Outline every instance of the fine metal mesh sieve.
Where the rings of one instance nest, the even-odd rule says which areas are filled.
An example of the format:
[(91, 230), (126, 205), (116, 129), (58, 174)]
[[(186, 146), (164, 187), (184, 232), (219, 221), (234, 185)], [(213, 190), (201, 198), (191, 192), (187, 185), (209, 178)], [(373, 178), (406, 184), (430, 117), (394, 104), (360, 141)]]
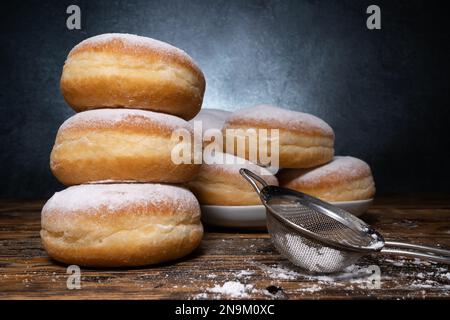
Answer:
[(296, 265), (312, 272), (329, 273), (339, 271), (354, 263), (361, 257), (367, 254), (377, 252), (425, 258), (439, 262), (450, 263), (450, 251), (432, 247), (385, 241), (381, 235), (361, 220), (349, 213), (326, 202), (294, 190), (268, 185), (263, 179), (247, 169), (241, 169), (239, 173), (250, 182), (260, 197), (267, 210), (267, 226), (273, 242), (278, 251)]

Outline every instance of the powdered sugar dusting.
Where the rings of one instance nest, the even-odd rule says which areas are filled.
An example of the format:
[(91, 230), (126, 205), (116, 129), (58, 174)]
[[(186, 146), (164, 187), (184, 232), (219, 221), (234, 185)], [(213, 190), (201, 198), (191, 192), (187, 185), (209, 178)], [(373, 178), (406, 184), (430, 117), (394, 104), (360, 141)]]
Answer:
[(226, 123), (241, 123), (244, 121), (251, 121), (258, 122), (263, 121), (270, 124), (273, 127), (284, 128), (303, 131), (316, 130), (321, 132), (326, 135), (334, 136), (333, 129), (323, 120), (313, 115), (281, 108), (269, 105), (258, 105), (256, 106), (242, 109), (235, 112), (227, 119)]
[(237, 281), (228, 281), (221, 285), (216, 285), (212, 288), (208, 289), (209, 292), (226, 295), (233, 297), (245, 298), (248, 297), (254, 286), (250, 284), (244, 284)]
[(254, 274), (256, 272), (249, 270), (242, 270), (240, 271), (236, 274), (237, 279), (238, 278), (245, 278), (250, 276)]
[(105, 127), (109, 127), (123, 124), (139, 126), (144, 126), (148, 124), (159, 126), (161, 128), (167, 128), (173, 130), (180, 128), (184, 128), (188, 130), (192, 130), (187, 121), (172, 115), (150, 111), (135, 109), (125, 109), (119, 108), (107, 109), (98, 109), (81, 112), (76, 114), (68, 119), (61, 125), (61, 129), (68, 129), (76, 127), (96, 127), (100, 126)]
[[(378, 261), (381, 265), (351, 265), (340, 272), (325, 275), (306, 272), (285, 261), (273, 264), (268, 264), (255, 260), (244, 260), (243, 263), (252, 267), (235, 270), (221, 275), (217, 281), (217, 274), (213, 277), (205, 276), (209, 279), (213, 278), (212, 284), (205, 288), (192, 298), (196, 299), (229, 298), (254, 298), (258, 297), (284, 299), (288, 298), (291, 294), (312, 297), (317, 296), (324, 292), (329, 294), (329, 290), (338, 290), (347, 295), (355, 290), (372, 294), (378, 290), (407, 290), (407, 294), (400, 298), (413, 297), (417, 295), (416, 289), (428, 289), (439, 292), (441, 296), (448, 296), (450, 292), (449, 275), (448, 268), (424, 261), (382, 258)], [(401, 268), (392, 270), (385, 262), (401, 262)], [(422, 295), (426, 295), (427, 291), (423, 291)], [(263, 274), (256, 270), (261, 270)]]
[(152, 204), (157, 206), (167, 202), (176, 203), (182, 211), (193, 209), (194, 210), (199, 207), (198, 202), (192, 193), (186, 189), (181, 187), (169, 185), (155, 184), (90, 184), (84, 185), (73, 186), (66, 189), (53, 195), (44, 206), (42, 213), (57, 211), (67, 213), (82, 211), (97, 213), (100, 209), (109, 211), (118, 210), (131, 204)]
[(130, 47), (132, 49), (141, 47), (153, 50), (163, 51), (166, 55), (175, 55), (173, 54), (181, 55), (190, 60), (192, 60), (184, 51), (165, 42), (161, 41), (151, 38), (132, 34), (122, 33), (107, 33), (88, 38), (84, 40), (74, 47), (72, 51), (75, 51), (87, 45), (100, 45), (114, 41), (120, 41), (122, 45)]
[(331, 176), (344, 176), (348, 179), (355, 179), (370, 175), (371, 171), (367, 163), (359, 159), (348, 156), (336, 156), (330, 163), (311, 169), (293, 169), (284, 171), (280, 176), (280, 180), (284, 178), (288, 181), (300, 184), (305, 183), (312, 183), (317, 182), (326, 177)]

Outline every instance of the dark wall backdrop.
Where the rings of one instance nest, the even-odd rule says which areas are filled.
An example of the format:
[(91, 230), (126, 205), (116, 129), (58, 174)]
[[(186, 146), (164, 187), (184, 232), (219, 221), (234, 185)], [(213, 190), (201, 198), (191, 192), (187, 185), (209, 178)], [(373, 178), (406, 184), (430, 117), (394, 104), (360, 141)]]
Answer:
[[(449, 146), (449, 51), (444, 46), (449, 43), (446, 12), (440, 2), (420, 1), (213, 1), (117, 1), (21, 1), (1, 5), (0, 52), (0, 105), (1, 109), (0, 198), (29, 198), (46, 197), (63, 188), (51, 175), (48, 164), (50, 151), (59, 125), (74, 112), (65, 103), (59, 91), (59, 78), (66, 55), (73, 46), (87, 37), (106, 32), (124, 32), (140, 34), (166, 41), (183, 49), (196, 59), (206, 76), (207, 84), (204, 106), (232, 110), (259, 103), (271, 103), (287, 108), (313, 113), (328, 121), (335, 130), (337, 154), (361, 157), (372, 166), (379, 193), (406, 192), (450, 192)], [(66, 30), (66, 7), (77, 3), (82, 9), (82, 31)], [(366, 7), (377, 3), (382, 9), (382, 30), (370, 31), (366, 28)]]

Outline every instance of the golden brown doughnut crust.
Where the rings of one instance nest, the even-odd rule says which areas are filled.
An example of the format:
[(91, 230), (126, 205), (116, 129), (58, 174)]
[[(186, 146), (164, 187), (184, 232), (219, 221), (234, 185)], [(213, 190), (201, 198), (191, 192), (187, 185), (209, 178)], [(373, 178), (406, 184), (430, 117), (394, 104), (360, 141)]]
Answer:
[[(333, 158), (334, 152), (334, 133), (331, 127), (322, 120), (312, 115), (280, 108), (268, 105), (260, 105), (253, 107), (240, 110), (232, 114), (226, 121), (223, 128), (224, 134), (227, 138), (226, 129), (241, 129), (245, 132), (249, 129), (279, 129), (279, 140), (271, 138), (262, 142), (268, 145), (275, 142), (279, 143), (279, 166), (282, 168), (308, 168), (328, 162)], [(245, 157), (249, 159), (249, 148), (248, 139), (246, 139), (246, 153)], [(234, 145), (234, 150), (236, 150), (236, 139)], [(258, 146), (261, 145), (258, 138)]]
[(201, 108), (205, 87), (205, 77), (192, 58), (183, 51), (166, 43), (150, 38), (127, 34), (104, 34), (86, 39), (72, 49), (68, 56), (63, 69), (60, 86), (63, 95), (67, 103), (77, 112), (98, 108), (111, 108), (115, 107), (138, 108), (162, 112), (178, 116), (187, 120), (193, 118)]
[(203, 233), (203, 229), (200, 219), (200, 211), (198, 203), (193, 194), (184, 188), (169, 185), (147, 184), (108, 184), (104, 185), (88, 185), (74, 186), (57, 193), (43, 207), (41, 219), (41, 236), (44, 248), (52, 258), (65, 263), (83, 266), (108, 267), (138, 266), (158, 263), (183, 257), (195, 249), (200, 243)]
[(192, 179), (198, 172), (200, 165), (196, 164), (174, 164), (171, 159), (172, 148), (180, 142), (171, 140), (172, 131), (183, 128), (192, 134), (192, 129), (187, 121), (173, 116), (149, 111), (128, 109), (100, 109), (82, 112), (77, 114), (65, 121), (59, 129), (51, 155), (50, 166), (55, 177), (65, 185), (70, 185), (100, 181), (125, 181), (150, 182), (181, 183)]
[(188, 182), (187, 184), (202, 205), (238, 206), (255, 205), (261, 204), (259, 197), (255, 191), (251, 186), (239, 173), (239, 168), (245, 168), (259, 175), (270, 185), (279, 185), (275, 176), (265, 169), (249, 162), (241, 158), (246, 163), (240, 164), (236, 162), (237, 157), (229, 154), (223, 155), (229, 158), (229, 164), (208, 164), (204, 162), (201, 166), (200, 172), (193, 181)]
[(319, 198), (326, 201), (348, 201), (369, 199), (374, 197), (375, 193), (375, 186), (370, 167), (362, 160), (352, 157), (344, 157), (336, 156), (331, 163), (311, 169), (285, 169), (277, 174), (280, 186), (296, 190)]

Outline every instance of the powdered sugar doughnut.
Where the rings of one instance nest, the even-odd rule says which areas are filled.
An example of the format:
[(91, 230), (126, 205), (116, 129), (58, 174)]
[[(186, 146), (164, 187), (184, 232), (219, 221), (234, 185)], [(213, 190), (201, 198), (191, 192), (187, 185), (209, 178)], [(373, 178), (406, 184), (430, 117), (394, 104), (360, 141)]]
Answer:
[(100, 35), (89, 38), (74, 47), (70, 52), (64, 66), (61, 79), (61, 91), (67, 103), (77, 112), (95, 108), (116, 107), (139, 108), (162, 112), (178, 116), (188, 120), (194, 117), (200, 110), (205, 89), (205, 80), (202, 72), (191, 57), (181, 50), (164, 42), (145, 37), (135, 35), (114, 33)]
[(157, 263), (176, 259), (186, 255), (196, 248), (201, 241), (203, 230), (201, 222), (199, 205), (193, 194), (186, 189), (170, 185), (150, 184), (75, 185), (57, 193), (46, 203), (42, 210), (41, 221), (41, 236), (44, 248), (52, 258), (65, 263), (86, 266), (108, 267), (137, 266)]
[(188, 122), (180, 118), (165, 114), (142, 110), (126, 109), (99, 109), (79, 113), (66, 120), (59, 129), (51, 155), (50, 164), (51, 170), (58, 180), (67, 185), (95, 182), (107, 180), (119, 182), (124, 181), (180, 183), (192, 179), (197, 173), (200, 165), (187, 163), (175, 164), (171, 158), (172, 149), (176, 144), (189, 143), (189, 141), (180, 142), (171, 140), (172, 132), (177, 129), (184, 129), (193, 134), (192, 129)]
[(368, 199), (373, 198), (375, 191), (375, 186), (370, 167), (362, 160), (353, 157), (345, 156), (346, 157), (336, 156), (331, 162), (322, 166), (310, 169), (284, 169), (277, 175), (281, 186), (303, 192), (322, 199), (326, 201), (347, 201)]
[[(253, 107), (240, 110), (234, 113), (227, 118), (223, 128), (224, 135), (227, 129), (243, 129), (244, 131), (250, 129), (279, 129), (279, 137), (278, 141), (273, 138), (264, 141), (261, 143), (270, 145), (273, 141), (279, 143), (279, 166), (282, 168), (307, 168), (319, 165), (327, 162), (332, 159), (334, 152), (334, 133), (331, 127), (324, 121), (312, 115), (280, 108), (268, 105), (258, 105)], [(244, 137), (246, 140), (246, 158), (249, 159), (249, 149), (248, 138)], [(236, 143), (235, 141), (234, 154), (236, 154)]]
[(240, 168), (245, 168), (261, 176), (269, 185), (278, 185), (277, 178), (267, 170), (252, 163), (242, 158), (236, 157), (230, 154), (224, 154), (220, 153), (213, 156), (217, 159), (225, 159), (219, 164), (212, 163), (210, 155), (204, 155), (205, 160), (201, 166), (199, 174), (191, 181), (187, 183), (189, 187), (196, 196), (201, 204), (208, 205), (243, 205), (256, 205), (261, 204), (259, 197), (251, 186), (239, 172)]

